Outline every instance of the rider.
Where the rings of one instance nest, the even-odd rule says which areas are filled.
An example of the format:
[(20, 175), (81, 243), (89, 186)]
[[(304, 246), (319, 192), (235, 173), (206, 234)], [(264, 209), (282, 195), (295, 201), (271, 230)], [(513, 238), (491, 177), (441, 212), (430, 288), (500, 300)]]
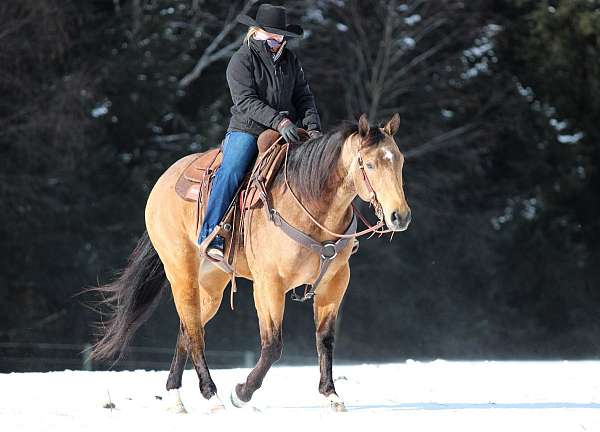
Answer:
[[(299, 141), (298, 121), (312, 138), (320, 135), (321, 125), (316, 105), (299, 60), (293, 52), (285, 48), (288, 38), (301, 37), (304, 31), (299, 25), (288, 25), (285, 7), (263, 4), (258, 8), (255, 19), (245, 14), (238, 16), (238, 21), (250, 27), (242, 45), (232, 57), (228, 65), (226, 75), (233, 103), (230, 123), (222, 145), (223, 157), (221, 166), (215, 174), (198, 242), (200, 244), (208, 237), (221, 220), (242, 180), (258, 153), (257, 140), (259, 134), (269, 128), (277, 130), (287, 142)], [(215, 259), (223, 259), (224, 239), (217, 235), (207, 247), (206, 254)]]

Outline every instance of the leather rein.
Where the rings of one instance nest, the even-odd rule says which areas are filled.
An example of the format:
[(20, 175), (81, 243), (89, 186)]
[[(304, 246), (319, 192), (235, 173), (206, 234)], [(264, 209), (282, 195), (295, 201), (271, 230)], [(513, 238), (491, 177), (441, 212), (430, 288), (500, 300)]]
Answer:
[[(374, 234), (382, 235), (394, 231), (389, 229), (381, 229), (385, 224), (382, 206), (379, 202), (364, 167), (362, 155), (358, 150), (358, 163), (365, 183), (369, 192), (369, 203), (375, 208), (375, 213), (378, 218), (378, 223), (374, 225), (370, 224), (352, 202), (353, 213), (351, 222), (344, 233), (337, 233), (330, 230), (321, 224), (300, 201), (289, 184), (287, 176), (287, 164), (289, 148), (289, 143), (280, 144), (285, 146), (284, 175), (285, 184), (295, 201), (313, 223), (328, 234), (338, 238), (335, 242), (331, 241), (319, 242), (299, 230), (288, 223), (271, 204), (267, 194), (263, 186), (260, 195), (267, 213), (267, 217), (289, 237), (306, 248), (320, 254), (319, 274), (312, 284), (305, 284), (304, 296), (299, 296), (293, 288), (291, 300), (303, 302), (314, 297), (316, 288), (324, 276), (329, 265), (341, 250), (346, 247), (351, 238), (355, 241), (351, 254), (356, 252), (358, 248), (358, 242), (357, 237), (370, 233), (369, 239)], [(357, 233), (356, 213), (368, 228)], [(284, 138), (280, 137), (272, 146), (272, 148)]]
[(286, 146), (284, 165), (284, 177), (285, 183), (295, 201), (314, 224), (327, 233), (338, 238), (355, 238), (366, 234), (371, 233), (370, 237), (375, 234), (383, 235), (394, 231), (390, 229), (379, 230), (386, 225), (385, 224), (382, 206), (378, 200), (364, 167), (362, 155), (359, 149), (358, 154), (358, 164), (364, 181), (369, 193), (368, 201), (373, 208), (378, 219), (378, 221), (375, 225), (371, 225), (358, 209), (353, 202), (351, 205), (354, 212), (358, 215), (361, 220), (368, 228), (362, 231), (349, 234), (342, 234), (334, 232), (330, 230), (317, 221), (307, 208), (300, 201), (289, 184), (287, 174), (287, 165), (289, 146), (288, 142), (282, 145)]

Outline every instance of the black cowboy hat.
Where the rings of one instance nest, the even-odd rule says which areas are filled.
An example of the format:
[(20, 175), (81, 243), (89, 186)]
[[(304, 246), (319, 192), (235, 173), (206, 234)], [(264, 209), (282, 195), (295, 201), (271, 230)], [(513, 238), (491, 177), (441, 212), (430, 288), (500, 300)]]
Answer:
[(253, 18), (248, 15), (239, 15), (237, 19), (241, 23), (250, 26), (257, 26), (271, 33), (279, 34), (284, 36), (295, 37), (299, 37), (303, 35), (303, 28), (297, 25), (287, 25), (287, 16), (285, 7), (279, 6), (274, 6), (270, 4), (261, 4), (256, 13), (256, 17)]

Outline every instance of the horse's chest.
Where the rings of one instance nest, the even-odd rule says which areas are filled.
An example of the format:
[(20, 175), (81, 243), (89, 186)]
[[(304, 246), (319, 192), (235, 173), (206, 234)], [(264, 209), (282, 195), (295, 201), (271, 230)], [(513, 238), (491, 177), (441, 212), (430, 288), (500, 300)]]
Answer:
[[(269, 230), (269, 235), (259, 236), (253, 236), (252, 244), (246, 245), (246, 253), (250, 271), (257, 274), (261, 273), (276, 274), (281, 278), (284, 285), (290, 288), (307, 283), (312, 284), (319, 275), (321, 268), (321, 262), (319, 253), (304, 247), (286, 235), (280, 230)], [(335, 274), (344, 263), (344, 256), (339, 256), (330, 263), (324, 276), (324, 281)]]
[(302, 247), (296, 254), (280, 260), (278, 264), (278, 269), (279, 273), (286, 276), (286, 279), (290, 280), (291, 285), (297, 285), (305, 283), (311, 283), (317, 277), (318, 273), (320, 260), (317, 254)]

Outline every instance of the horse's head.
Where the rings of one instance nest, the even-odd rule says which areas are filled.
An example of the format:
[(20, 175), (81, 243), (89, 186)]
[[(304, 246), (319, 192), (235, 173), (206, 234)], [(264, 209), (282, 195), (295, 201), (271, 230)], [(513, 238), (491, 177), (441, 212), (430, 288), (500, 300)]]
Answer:
[(388, 228), (395, 231), (402, 231), (406, 230), (411, 220), (411, 211), (404, 194), (402, 173), (404, 161), (404, 157), (393, 138), (399, 127), (401, 117), (396, 113), (383, 128), (370, 128), (367, 117), (364, 113), (359, 119), (356, 146), (357, 157), (356, 161), (357, 165), (354, 171), (354, 184), (359, 197), (365, 201), (374, 203), (376, 212), (381, 212)]

